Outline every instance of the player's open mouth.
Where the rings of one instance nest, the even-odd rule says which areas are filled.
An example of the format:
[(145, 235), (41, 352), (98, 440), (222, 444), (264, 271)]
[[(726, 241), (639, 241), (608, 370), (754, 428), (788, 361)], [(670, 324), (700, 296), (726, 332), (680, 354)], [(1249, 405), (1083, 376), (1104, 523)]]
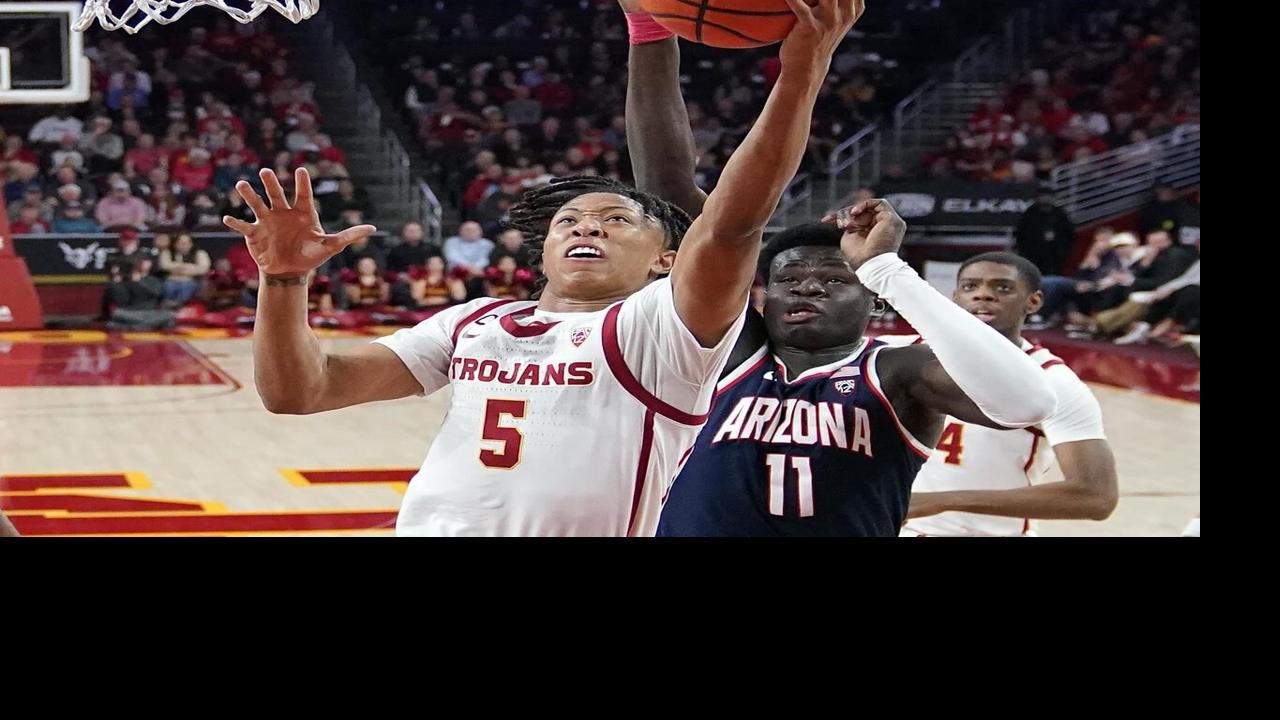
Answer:
[(570, 246), (564, 256), (566, 259), (587, 261), (598, 260), (602, 260), (606, 257), (603, 250), (593, 245), (579, 243)]
[(806, 322), (822, 314), (822, 311), (812, 304), (806, 303), (800, 303), (790, 307), (784, 312), (783, 317), (784, 322), (795, 324)]
[(995, 309), (987, 306), (976, 306), (969, 309), (969, 312), (976, 317), (984, 322), (988, 323), (996, 319), (997, 313)]

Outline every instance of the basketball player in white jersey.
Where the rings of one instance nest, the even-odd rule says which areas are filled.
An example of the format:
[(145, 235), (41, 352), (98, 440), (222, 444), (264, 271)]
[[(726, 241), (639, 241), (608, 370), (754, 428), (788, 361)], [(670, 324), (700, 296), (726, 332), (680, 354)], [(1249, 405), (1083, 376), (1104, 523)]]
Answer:
[(547, 283), (537, 301), (478, 300), (437, 314), (423, 323), (357, 349), (325, 354), (305, 320), (308, 273), (350, 243), (375, 231), (366, 225), (327, 235), (318, 222), (309, 177), (298, 169), (296, 201), (290, 205), (274, 172), (261, 172), (270, 207), (243, 181), (236, 187), (257, 216), (255, 224), (224, 218), (229, 227), (243, 234), (262, 274), (254, 337), (256, 385), (270, 412), (305, 414), (453, 388), (446, 419), (406, 494), (396, 528), (403, 535), (653, 535), (664, 492), (706, 417), (716, 379), (741, 328), (761, 243), (762, 231), (805, 151), (813, 107), (835, 49), (862, 11), (862, 0), (787, 0), (800, 19), (781, 47), (782, 72), (757, 122), (729, 163), (697, 222), (659, 198), (602, 178), (577, 178), (526, 194), (511, 216), (540, 256)]
[[(1114, 457), (1105, 437), (1099, 404), (1087, 387), (1061, 359), (1021, 338), (1024, 319), (1038, 311), (1043, 301), (1039, 270), (1024, 257), (999, 251), (968, 258), (959, 271), (954, 301), (1023, 349), (1044, 369), (1057, 395), (1057, 410), (1040, 424), (1017, 430), (997, 430), (946, 417), (940, 440), (915, 480), (903, 536), (1019, 536), (1033, 533), (1033, 519), (1107, 519), (1117, 505), (1118, 491)], [(1049, 483), (1039, 482), (1056, 459), (1066, 479)], [(892, 344), (914, 343), (915, 337), (879, 337)]]

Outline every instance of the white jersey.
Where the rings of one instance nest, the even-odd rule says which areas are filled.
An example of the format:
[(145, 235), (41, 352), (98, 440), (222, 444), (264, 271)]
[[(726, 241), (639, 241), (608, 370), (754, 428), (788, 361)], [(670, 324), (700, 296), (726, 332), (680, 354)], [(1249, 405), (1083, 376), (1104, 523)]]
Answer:
[[(1051, 416), (1038, 425), (1020, 429), (998, 430), (946, 417), (943, 432), (930, 458), (922, 468), (912, 488), (913, 492), (935, 492), (965, 490), (1004, 490), (1028, 487), (1043, 477), (1055, 461), (1052, 448), (1058, 444), (1095, 439), (1105, 439), (1100, 406), (1088, 388), (1065, 363), (1047, 350), (1023, 340), (1023, 348), (1047, 373), (1058, 399), (1057, 408)], [(1034, 523), (1027, 519), (958, 512), (947, 512), (927, 517), (907, 520), (901, 536), (1018, 536), (1032, 533)], [(879, 338), (893, 344), (901, 344), (901, 338)]]
[(717, 380), (744, 322), (746, 309), (716, 348), (703, 348), (677, 316), (670, 281), (663, 279), (602, 311), (583, 313), (539, 312), (535, 302), (483, 299), (445, 310), (416, 326), (377, 340), (398, 355), (428, 393), (452, 384), (449, 410), (419, 472), (411, 480), (397, 522), (397, 534), (449, 536), (649, 536), (655, 534), (661, 502), (707, 416)]

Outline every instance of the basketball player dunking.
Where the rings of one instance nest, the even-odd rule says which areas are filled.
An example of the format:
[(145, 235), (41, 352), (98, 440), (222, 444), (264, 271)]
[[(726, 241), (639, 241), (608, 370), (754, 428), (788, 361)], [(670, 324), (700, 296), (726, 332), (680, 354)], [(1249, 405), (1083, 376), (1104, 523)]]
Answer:
[[(694, 223), (676, 207), (649, 194), (603, 178), (572, 178), (527, 193), (510, 214), (540, 257), (547, 284), (537, 301), (477, 300), (439, 313), (423, 323), (357, 349), (325, 353), (306, 322), (305, 291), (308, 273), (345, 246), (375, 229), (365, 225), (326, 235), (317, 219), (309, 176), (299, 169), (295, 202), (290, 205), (274, 172), (261, 172), (270, 206), (243, 181), (236, 188), (257, 215), (253, 224), (226, 217), (229, 227), (244, 234), (263, 275), (254, 338), (256, 385), (269, 411), (302, 414), (427, 393), (452, 385), (448, 414), (421, 468), (408, 487), (396, 528), (401, 535), (653, 535), (662, 497), (707, 413), (716, 380), (741, 329), (764, 226), (803, 157), (815, 101), (835, 49), (862, 10), (860, 0), (820, 0), (812, 9), (801, 0), (788, 0), (802, 19), (781, 46), (782, 71), (756, 124), (726, 166), (719, 187)], [(678, 244), (681, 262), (672, 269)]]
[[(886, 201), (871, 199), (827, 219), (835, 224), (810, 224), (783, 231), (766, 248), (760, 269), (766, 283), (764, 318), (752, 313), (718, 386), (712, 412), (663, 509), (658, 535), (823, 535), (896, 536), (906, 516), (912, 481), (939, 435), (945, 414), (1001, 429), (1036, 424), (1053, 410), (1054, 396), (1039, 368), (1023, 353), (1001, 341), (998, 334), (936, 292), (897, 256), (906, 226)], [(633, 34), (651, 41), (632, 45), (627, 110), (629, 140), (638, 186), (658, 192), (697, 215), (705, 196), (693, 183), (694, 149), (678, 81), (678, 47), (673, 39), (659, 40), (651, 30), (629, 0), (622, 1)], [(863, 335), (878, 294), (928, 337), (930, 344), (889, 349)]]

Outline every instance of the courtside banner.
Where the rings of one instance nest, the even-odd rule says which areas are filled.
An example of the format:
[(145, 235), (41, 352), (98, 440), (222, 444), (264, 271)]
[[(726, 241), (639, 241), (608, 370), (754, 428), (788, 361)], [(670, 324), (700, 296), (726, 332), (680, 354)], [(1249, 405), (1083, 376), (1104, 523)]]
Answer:
[(902, 218), (911, 226), (921, 227), (936, 226), (964, 227), (968, 226), (997, 227), (1014, 227), (1023, 212), (1034, 203), (1038, 190), (1035, 183), (979, 183), (944, 181), (921, 182), (886, 182), (877, 185), (877, 193), (891, 202)]

